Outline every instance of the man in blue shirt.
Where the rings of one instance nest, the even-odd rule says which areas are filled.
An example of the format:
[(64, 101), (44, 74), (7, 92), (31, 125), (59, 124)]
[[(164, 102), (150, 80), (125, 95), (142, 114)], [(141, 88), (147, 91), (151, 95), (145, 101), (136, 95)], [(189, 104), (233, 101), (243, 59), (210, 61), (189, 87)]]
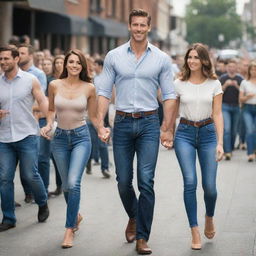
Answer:
[(38, 81), (35, 77), (28, 73), (18, 69), (19, 53), (16, 48), (4, 47), (0, 49), (0, 65), (4, 73), (0, 77), (0, 159), (0, 185), (1, 207), (3, 214), (2, 224), (0, 224), (0, 232), (5, 231), (16, 226), (16, 219), (14, 211), (14, 186), (13, 181), (16, 168), (16, 164), (19, 158), (22, 174), (30, 186), (35, 198), (35, 202), (39, 205), (38, 218), (38, 222), (43, 222), (49, 217), (49, 211), (47, 203), (47, 195), (41, 178), (38, 172), (38, 142), (39, 128), (37, 122), (33, 116), (32, 109), (35, 99), (41, 111), (47, 114), (48, 103), (41, 89)]
[[(42, 90), (45, 94), (47, 86), (47, 80), (46, 76), (44, 72), (38, 68), (34, 66), (33, 58), (34, 50), (33, 46), (26, 44), (22, 44), (18, 47), (20, 58), (19, 65), (22, 70), (32, 74), (39, 80)], [(41, 136), (40, 137), (40, 146), (38, 162), (38, 171), (42, 178), (47, 192), (48, 192), (49, 181), (50, 165), (50, 141)], [(34, 105), (33, 110), (33, 115), (38, 118), (40, 129), (46, 125), (46, 119), (44, 115), (40, 111), (37, 105)], [(24, 189), (25, 195), (25, 202), (29, 204), (32, 200), (32, 193), (31, 189), (22, 176), (21, 177), (21, 181)]]
[[(101, 139), (106, 142), (109, 138), (110, 131), (104, 127), (104, 117), (107, 111), (112, 92), (113, 85), (115, 85), (116, 91), (116, 114), (113, 135), (113, 149), (119, 193), (124, 207), (129, 217), (129, 221), (125, 232), (127, 241), (132, 242), (136, 239), (136, 249), (139, 254), (151, 254), (152, 252), (147, 243), (150, 233), (152, 223), (155, 198), (153, 190), (155, 169), (158, 155), (160, 131), (159, 120), (157, 111), (158, 107), (157, 96), (158, 89), (161, 89), (164, 112), (164, 119), (161, 129), (161, 141), (164, 146), (168, 148), (172, 147), (173, 133), (172, 127), (174, 122), (175, 104), (176, 95), (174, 91), (171, 63), (170, 57), (148, 42), (147, 37), (150, 30), (150, 23), (151, 19), (148, 13), (142, 10), (134, 10), (130, 13), (128, 26), (131, 36), (130, 41), (109, 52), (105, 58), (103, 71), (100, 76), (95, 79), (96, 87), (99, 95), (98, 102), (98, 134)], [(137, 157), (137, 173), (138, 187), (140, 194), (137, 200), (132, 183), (133, 179), (133, 163), (135, 152)]]

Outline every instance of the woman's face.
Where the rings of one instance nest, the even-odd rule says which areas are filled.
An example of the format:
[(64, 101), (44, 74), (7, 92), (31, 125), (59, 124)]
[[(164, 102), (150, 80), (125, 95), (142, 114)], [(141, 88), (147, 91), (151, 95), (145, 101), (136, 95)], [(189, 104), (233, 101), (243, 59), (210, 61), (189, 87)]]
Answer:
[(256, 66), (252, 66), (250, 70), (250, 74), (251, 78), (256, 78)]
[(202, 69), (202, 64), (200, 59), (196, 50), (191, 50), (189, 53), (188, 57), (187, 62), (188, 65), (190, 70), (194, 72), (197, 71), (198, 71)]
[(78, 56), (74, 54), (71, 54), (68, 58), (66, 66), (69, 76), (70, 75), (74, 76), (79, 75), (82, 70), (82, 66), (81, 64)]
[(55, 63), (55, 69), (58, 71), (56, 72), (62, 73), (63, 69), (64, 60), (60, 58), (56, 60)]

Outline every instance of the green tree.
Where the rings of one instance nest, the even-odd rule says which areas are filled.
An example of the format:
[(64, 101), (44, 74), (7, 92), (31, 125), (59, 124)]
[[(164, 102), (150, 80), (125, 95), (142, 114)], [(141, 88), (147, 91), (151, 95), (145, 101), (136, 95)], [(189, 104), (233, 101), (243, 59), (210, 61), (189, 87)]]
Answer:
[(208, 45), (211, 47), (221, 48), (228, 45), (232, 41), (241, 38), (242, 34), (242, 23), (240, 18), (236, 12), (236, 0), (191, 0), (191, 3), (187, 7), (186, 13), (187, 33), (187, 39), (188, 43), (201, 42)]

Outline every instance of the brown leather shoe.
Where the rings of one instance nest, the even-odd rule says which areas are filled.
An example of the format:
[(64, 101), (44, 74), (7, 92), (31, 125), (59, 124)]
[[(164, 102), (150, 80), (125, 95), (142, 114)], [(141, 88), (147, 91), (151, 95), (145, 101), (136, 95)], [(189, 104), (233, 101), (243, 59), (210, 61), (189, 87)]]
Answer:
[(136, 221), (133, 217), (133, 219), (129, 219), (129, 221), (126, 228), (125, 233), (126, 239), (128, 243), (133, 243), (131, 242), (135, 241), (136, 235)]
[(143, 239), (138, 239), (136, 243), (136, 250), (138, 254), (143, 255), (147, 255), (152, 253), (152, 250), (148, 247), (147, 242)]

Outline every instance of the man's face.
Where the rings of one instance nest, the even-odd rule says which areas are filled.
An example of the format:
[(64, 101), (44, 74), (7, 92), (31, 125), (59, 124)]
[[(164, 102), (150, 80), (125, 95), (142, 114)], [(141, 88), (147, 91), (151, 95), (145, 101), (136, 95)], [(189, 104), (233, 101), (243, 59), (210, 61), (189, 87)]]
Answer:
[(231, 63), (233, 62), (227, 64), (227, 71), (228, 73), (233, 74), (237, 72), (237, 64), (235, 63)]
[(0, 53), (0, 64), (2, 71), (6, 73), (7, 71), (7, 73), (12, 71), (16, 66), (19, 60), (19, 57), (15, 57), (14, 59), (11, 53), (11, 51), (3, 51), (1, 52)]
[(19, 65), (22, 66), (28, 64), (33, 57), (33, 55), (30, 55), (27, 47), (21, 47), (18, 49), (20, 57)]
[(146, 40), (147, 38), (147, 36), (151, 28), (148, 24), (148, 19), (147, 17), (135, 16), (133, 17), (132, 18), (131, 23), (128, 28), (130, 32), (132, 39), (136, 42), (142, 42)]

